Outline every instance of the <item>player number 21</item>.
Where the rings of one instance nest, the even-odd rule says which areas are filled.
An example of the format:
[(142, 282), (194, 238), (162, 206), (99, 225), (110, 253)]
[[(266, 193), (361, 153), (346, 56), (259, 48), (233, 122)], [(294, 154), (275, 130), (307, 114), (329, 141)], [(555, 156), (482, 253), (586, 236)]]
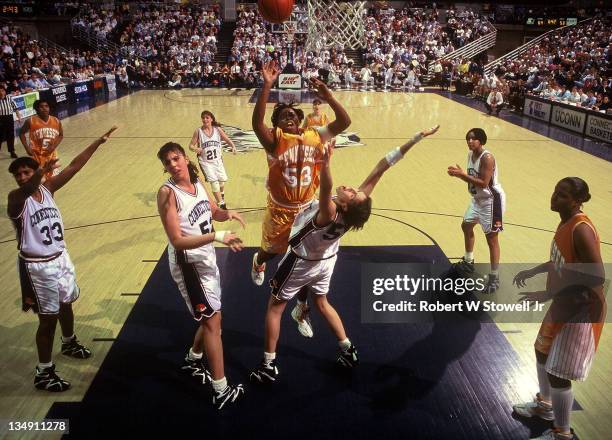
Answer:
[[(283, 176), (286, 182), (288, 187), (294, 188), (298, 186), (298, 177), (297, 173), (298, 169), (295, 167), (287, 167), (283, 172)], [(312, 181), (312, 174), (310, 166), (306, 166), (302, 168), (301, 175), (299, 181), (301, 186), (309, 186)]]

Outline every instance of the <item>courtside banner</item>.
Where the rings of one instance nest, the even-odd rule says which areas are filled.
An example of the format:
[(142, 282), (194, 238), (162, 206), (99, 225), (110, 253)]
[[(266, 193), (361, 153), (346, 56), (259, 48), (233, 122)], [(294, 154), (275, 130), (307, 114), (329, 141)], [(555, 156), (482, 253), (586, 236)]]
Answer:
[(551, 122), (554, 125), (574, 131), (582, 134), (584, 131), (586, 120), (586, 113), (583, 111), (578, 111), (570, 109), (564, 106), (554, 105), (553, 108)]
[[(23, 119), (31, 116), (35, 114), (33, 107), (34, 102), (39, 99), (39, 91), (32, 92), (15, 96), (11, 96), (12, 101), (14, 102)], [(14, 114), (14, 119), (17, 120), (16, 112)]]
[(292, 74), (280, 74), (278, 81), (278, 89), (302, 89), (302, 79), (300, 73), (294, 73), (296, 74), (290, 73)]
[(76, 101), (87, 99), (93, 96), (93, 81), (88, 80), (86, 81), (80, 81), (72, 83), (69, 87), (71, 87), (74, 93), (74, 97)]
[(524, 109), (523, 111), (524, 115), (538, 119), (546, 122), (550, 122), (551, 110), (552, 105), (550, 103), (546, 103), (526, 97), (524, 104)]
[(612, 118), (608, 117), (591, 114), (589, 114), (587, 120), (586, 130), (585, 134), (590, 137), (598, 139), (604, 141), (608, 143), (612, 143)]
[(69, 100), (68, 90), (66, 84), (61, 84), (47, 89), (39, 90), (40, 98), (45, 100), (53, 107), (61, 103), (70, 101)]
[(104, 76), (106, 81), (107, 88), (107, 92), (111, 93), (112, 92), (116, 91), (116, 84), (115, 75), (113, 74), (108, 74)]

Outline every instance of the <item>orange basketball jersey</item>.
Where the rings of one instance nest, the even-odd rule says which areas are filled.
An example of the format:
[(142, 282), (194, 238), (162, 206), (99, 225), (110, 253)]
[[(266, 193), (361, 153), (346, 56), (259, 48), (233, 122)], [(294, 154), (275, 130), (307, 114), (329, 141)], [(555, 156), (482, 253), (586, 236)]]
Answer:
[(324, 148), (319, 134), (314, 128), (307, 128), (299, 135), (285, 133), (279, 128), (275, 129), (276, 148), (273, 155), (268, 154), (268, 161), (269, 171), (267, 184), (272, 200), (280, 206), (295, 207), (311, 201), (319, 185), (319, 166), (316, 162), (322, 156)]
[[(551, 245), (550, 259), (552, 263), (552, 267), (548, 273), (546, 286), (548, 291), (556, 294), (567, 285), (568, 281), (563, 279), (564, 273), (564, 268), (572, 270), (571, 266), (566, 267), (564, 266), (579, 263), (575, 249), (573, 239), (573, 234), (577, 226), (583, 223), (587, 224), (593, 231), (599, 248), (600, 241), (599, 236), (591, 220), (583, 213), (578, 213), (565, 223), (558, 227)], [(606, 312), (605, 301), (603, 294), (603, 286), (592, 287), (592, 292), (595, 296), (591, 298), (590, 322), (593, 324), (593, 334), (595, 341), (595, 346), (597, 346), (601, 333)], [(558, 331), (562, 327), (563, 323), (556, 322), (551, 325)], [(556, 300), (552, 301), (551, 310), (555, 305)], [(565, 314), (562, 310), (561, 316)], [(543, 326), (548, 323), (544, 322)]]
[(50, 154), (47, 150), (52, 143), (55, 143), (60, 134), (60, 121), (56, 117), (50, 116), (47, 122), (44, 121), (36, 115), (33, 115), (30, 120), (30, 128), (29, 133), (31, 149), (32, 149), (34, 157), (42, 167), (48, 160), (57, 158), (57, 150), (53, 150)]
[(321, 113), (320, 117), (317, 117), (312, 113), (306, 116), (306, 128), (312, 127), (315, 126), (326, 126), (329, 122), (327, 115), (325, 113)]

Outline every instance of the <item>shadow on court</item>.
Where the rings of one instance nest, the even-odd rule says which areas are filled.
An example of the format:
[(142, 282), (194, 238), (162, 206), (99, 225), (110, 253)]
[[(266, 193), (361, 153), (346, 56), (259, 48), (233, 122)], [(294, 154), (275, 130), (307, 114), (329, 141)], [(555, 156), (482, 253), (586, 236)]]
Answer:
[[(394, 247), (342, 247), (328, 297), (343, 319), (348, 334), (359, 350), (361, 365), (352, 371), (339, 371), (334, 364), (338, 349), (336, 341), (320, 316), (313, 311), (314, 339), (305, 339), (299, 335), (289, 315), (290, 305), (284, 316), (278, 350), (280, 381), (271, 388), (248, 384), (248, 372), (260, 362), (263, 350), (263, 320), (269, 289), (252, 285), (249, 274), (253, 248), (234, 255), (226, 249), (217, 249), (218, 261), (223, 279), (223, 335), (227, 376), (230, 382), (243, 382), (246, 388), (246, 396), (239, 406), (218, 412), (211, 405), (209, 391), (180, 374), (179, 369), (197, 327), (170, 277), (166, 253), (162, 256), (82, 402), (54, 404), (47, 417), (70, 419), (70, 438), (95, 438), (132, 433), (140, 437), (184, 434), (207, 438), (326, 439), (330, 438), (383, 439), (506, 439), (527, 438), (530, 430), (511, 417), (511, 403), (521, 399), (515, 374), (524, 367), (496, 325), (462, 317), (452, 322), (436, 321), (420, 324), (362, 324), (360, 313), (360, 265), (367, 262), (394, 263), (448, 261), (437, 246), (398, 246)], [(268, 265), (267, 280), (271, 276), (277, 261)]]

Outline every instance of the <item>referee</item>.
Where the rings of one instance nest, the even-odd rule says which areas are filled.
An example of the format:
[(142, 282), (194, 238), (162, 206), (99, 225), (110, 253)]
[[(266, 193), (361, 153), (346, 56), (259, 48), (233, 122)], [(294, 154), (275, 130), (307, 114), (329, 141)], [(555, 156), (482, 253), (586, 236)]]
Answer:
[(6, 89), (0, 86), (0, 147), (1, 149), (2, 142), (6, 140), (9, 153), (12, 159), (18, 157), (14, 149), (14, 140), (15, 136), (14, 131), (14, 122), (13, 113), (16, 113), (18, 120), (21, 120), (21, 115), (15, 104), (9, 96), (7, 96)]

